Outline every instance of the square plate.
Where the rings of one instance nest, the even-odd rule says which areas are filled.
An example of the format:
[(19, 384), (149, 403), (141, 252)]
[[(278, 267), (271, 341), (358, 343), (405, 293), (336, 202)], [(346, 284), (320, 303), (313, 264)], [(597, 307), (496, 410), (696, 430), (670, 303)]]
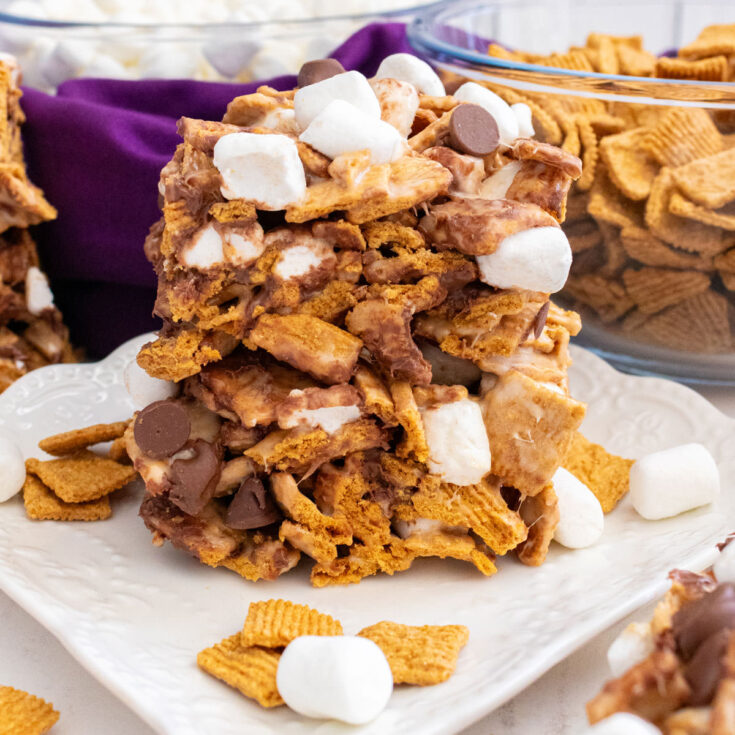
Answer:
[[(411, 570), (392, 577), (373, 577), (353, 586), (311, 589), (305, 564), (275, 582), (248, 583), (226, 570), (211, 570), (168, 546), (157, 550), (137, 514), (140, 488), (134, 484), (113, 500), (114, 518), (101, 524), (30, 522), (18, 497), (0, 507), (0, 587), (59, 638), (72, 655), (159, 732), (174, 735), (222, 735), (280, 733), (448, 733), (460, 730), (507, 700), (599, 632), (666, 589), (666, 573), (675, 566), (703, 569), (716, 557), (715, 545), (735, 526), (735, 424), (692, 390), (665, 380), (621, 375), (589, 351), (573, 348), (572, 395), (590, 403), (582, 431), (618, 454), (634, 457), (659, 449), (696, 440), (706, 445), (718, 461), (724, 489), (718, 504), (654, 523), (638, 517), (627, 498), (607, 519), (603, 538), (589, 550), (569, 551), (555, 545), (541, 568), (526, 568), (511, 558), (500, 559), (498, 575), (486, 579), (468, 565), (450, 560), (418, 560)], [(367, 727), (354, 728), (304, 719), (286, 708), (266, 711), (197, 669), (196, 652), (241, 628), (250, 600), (282, 597), (314, 606), (342, 620), (346, 634), (383, 619), (414, 624), (466, 624), (472, 634), (450, 681), (435, 687), (398, 687), (384, 713)], [(133, 409), (122, 383), (122, 370), (149, 335), (128, 342), (99, 364), (48, 366), (25, 376), (0, 396), (0, 430), (13, 434), (27, 456), (39, 456), (38, 439), (71, 428), (130, 417)]]

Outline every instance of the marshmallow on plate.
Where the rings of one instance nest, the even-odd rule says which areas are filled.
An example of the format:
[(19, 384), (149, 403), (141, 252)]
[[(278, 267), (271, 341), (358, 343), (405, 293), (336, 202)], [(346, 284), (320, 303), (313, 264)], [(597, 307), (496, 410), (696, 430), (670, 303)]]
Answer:
[(493, 173), (481, 182), (478, 192), (478, 196), (485, 199), (501, 199), (505, 197), (516, 175), (521, 168), (521, 161), (511, 161)]
[(335, 100), (341, 100), (351, 104), (366, 116), (379, 121), (381, 114), (380, 104), (368, 81), (359, 71), (349, 71), (331, 77), (299, 89), (295, 93), (293, 102), (296, 120), (302, 130), (307, 128), (313, 120)]
[(477, 403), (468, 398), (421, 411), (426, 439), (429, 450), (428, 466), (431, 473), (438, 475), (446, 482), (461, 486), (476, 484), (491, 470), (491, 452), (481, 409)]
[(17, 444), (8, 437), (0, 436), (0, 502), (4, 502), (10, 499), (20, 491), (24, 483), (26, 474), (24, 460), (21, 452)]
[(285, 649), (279, 661), (277, 672), (277, 688), (285, 703), (293, 710), (307, 717), (338, 720), (355, 725), (364, 724), (376, 718), (386, 706), (393, 690), (393, 678), (387, 659), (379, 647), (369, 639), (353, 636), (302, 636), (293, 640)]
[(713, 457), (702, 444), (692, 443), (652, 453), (636, 461), (630, 469), (630, 493), (633, 506), (640, 515), (649, 520), (656, 520), (673, 516), (714, 501), (719, 496), (720, 488), (719, 472)]
[(586, 731), (584, 735), (661, 735), (661, 730), (647, 721), (635, 715), (623, 712), (619, 712), (597, 723)]
[(132, 399), (136, 408), (141, 409), (152, 403), (174, 397), (178, 392), (178, 386), (173, 382), (160, 379), (151, 376), (132, 359), (125, 368), (123, 374), (123, 379), (128, 393)]
[(243, 132), (228, 134), (219, 139), (214, 148), (213, 163), (221, 174), (223, 182), (221, 189), (223, 196), (228, 199), (244, 198), (255, 201), (259, 208), (266, 210), (279, 210), (299, 200), (306, 191), (306, 179), (296, 143), (285, 135), (275, 134), (256, 134)]
[(493, 117), (497, 125), (501, 144), (510, 147), (519, 136), (519, 124), (515, 113), (503, 99), (488, 89), (474, 82), (466, 82), (453, 95), (457, 101), (476, 104), (487, 110)]
[(499, 288), (513, 288), (524, 289), (546, 293), (554, 293), (560, 290), (566, 282), (572, 262), (572, 251), (566, 235), (559, 227), (546, 226), (527, 229), (504, 238), (495, 252), (487, 255), (476, 256), (481, 280), (489, 285)]
[(607, 654), (608, 664), (613, 676), (618, 677), (625, 673), (628, 669), (642, 661), (656, 649), (650, 623), (634, 623), (628, 625), (618, 636), (609, 647)]
[(532, 119), (532, 112), (529, 106), (524, 103), (516, 103), (510, 106), (510, 108), (513, 112), (518, 123), (519, 131), (519, 137), (528, 138), (534, 136), (535, 132)]
[(43, 312), (44, 310), (53, 306), (53, 296), (47, 279), (44, 273), (35, 266), (30, 266), (26, 275), (25, 291), (26, 307), (30, 313), (37, 316)]
[[(392, 125), (380, 119), (376, 119), (344, 100), (332, 100), (311, 122), (299, 138), (330, 158), (334, 158), (342, 154), (366, 149), (370, 152), (372, 164), (386, 163), (397, 159), (404, 153), (406, 145), (403, 137)], [(310, 89), (318, 83), (303, 89)]]
[(727, 583), (735, 583), (735, 541), (730, 541), (721, 552), (714, 564), (712, 570), (718, 583), (720, 584)]
[(576, 549), (590, 546), (596, 542), (602, 534), (604, 526), (604, 515), (599, 501), (589, 488), (564, 468), (558, 468), (552, 479), (553, 487), (558, 499), (559, 522), (554, 532), (554, 540), (568, 548)]
[(385, 58), (381, 63), (375, 75), (374, 79), (390, 78), (410, 83), (422, 94), (433, 96), (442, 96), (446, 94), (443, 83), (430, 65), (412, 54), (404, 53), (396, 53)]

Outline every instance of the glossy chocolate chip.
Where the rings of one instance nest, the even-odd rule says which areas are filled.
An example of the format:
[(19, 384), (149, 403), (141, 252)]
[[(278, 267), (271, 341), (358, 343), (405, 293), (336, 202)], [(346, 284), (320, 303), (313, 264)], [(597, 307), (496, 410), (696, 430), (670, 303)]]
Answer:
[(247, 530), (261, 528), (281, 520), (282, 516), (270, 494), (265, 488), (261, 480), (254, 478), (248, 478), (243, 483), (233, 498), (226, 516), (226, 524), (232, 528), (240, 530)]
[(324, 80), (345, 72), (345, 70), (341, 63), (335, 59), (327, 58), (306, 62), (301, 68), (298, 74), (297, 83), (298, 88), (302, 88)]
[(221, 470), (221, 464), (214, 448), (211, 444), (200, 439), (195, 441), (184, 451), (192, 453), (190, 457), (183, 457), (175, 460), (171, 465), (170, 478), (172, 485), (169, 495), (169, 499), (188, 515), (197, 515), (211, 499), (214, 494)]
[(483, 156), (491, 153), (497, 149), (499, 142), (499, 131), (496, 121), (488, 111), (478, 105), (470, 104), (461, 104), (455, 108), (451, 116), (449, 126), (449, 138), (451, 146), (461, 152), (476, 156)]
[(181, 404), (174, 401), (165, 400), (152, 403), (138, 413), (134, 426), (134, 438), (141, 452), (148, 457), (156, 459), (163, 459), (172, 455), (182, 448), (189, 438), (191, 428), (188, 414)]
[(725, 628), (735, 629), (735, 584), (723, 584), (699, 599), (685, 605), (674, 615), (672, 622), (672, 628), (679, 652), (685, 661), (690, 660), (695, 654), (701, 643), (714, 634)]
[(732, 632), (726, 628), (710, 636), (699, 646), (696, 653), (686, 667), (684, 672), (691, 689), (691, 693), (687, 703), (691, 706), (704, 706), (710, 703), (712, 699), (723, 672), (722, 660), (725, 654), (728, 642)]
[(538, 339), (543, 331), (547, 318), (550, 307), (550, 301), (546, 301), (537, 314), (534, 321), (534, 325), (533, 329), (535, 338)]

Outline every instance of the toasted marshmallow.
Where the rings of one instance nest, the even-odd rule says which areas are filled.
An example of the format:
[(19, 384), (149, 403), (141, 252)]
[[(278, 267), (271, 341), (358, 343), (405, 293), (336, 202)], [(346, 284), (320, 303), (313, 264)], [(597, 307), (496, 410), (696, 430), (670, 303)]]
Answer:
[(487, 110), (493, 117), (498, 127), (500, 143), (506, 146), (510, 147), (519, 135), (519, 125), (516, 115), (507, 103), (495, 93), (484, 87), (474, 82), (466, 82), (453, 95), (458, 101), (476, 104)]
[(126, 366), (123, 373), (124, 384), (137, 409), (141, 409), (156, 401), (164, 400), (174, 397), (178, 392), (178, 386), (172, 382), (152, 377), (132, 359)]
[(533, 125), (532, 111), (528, 105), (524, 103), (516, 103), (510, 106), (510, 108), (513, 112), (518, 123), (519, 131), (519, 137), (529, 138), (535, 136), (535, 131)]
[(26, 305), (29, 312), (36, 316), (40, 314), (46, 309), (54, 306), (53, 296), (47, 279), (44, 273), (39, 270), (36, 266), (30, 266), (26, 275), (25, 291)]
[(402, 137), (406, 137), (410, 134), (416, 112), (419, 106), (419, 95), (414, 86), (406, 82), (388, 78), (371, 80), (370, 84), (379, 102), (381, 109), (381, 119), (396, 128)]
[(634, 463), (630, 471), (630, 494), (633, 505), (637, 512), (646, 519), (653, 520), (670, 517), (712, 502), (719, 496), (720, 488), (719, 472), (714, 459), (708, 450), (701, 444), (691, 443), (649, 454)]
[(727, 583), (735, 583), (735, 541), (731, 541), (721, 552), (714, 564), (712, 570), (718, 583), (720, 584)]
[[(397, 159), (403, 154), (406, 148), (405, 140), (392, 125), (366, 114), (351, 104), (342, 100), (334, 100), (314, 118), (299, 138), (332, 159), (344, 153), (369, 149), (372, 164), (386, 163)], [(304, 88), (309, 89), (317, 84)]]
[(181, 253), (181, 262), (188, 267), (204, 270), (222, 263), (224, 259), (223, 242), (222, 238), (215, 228), (211, 224), (201, 230), (196, 238)]
[(513, 288), (524, 289), (546, 293), (554, 293), (560, 290), (566, 282), (572, 262), (572, 252), (567, 238), (561, 228), (548, 226), (527, 229), (504, 238), (494, 253), (476, 257), (482, 281), (497, 288)]
[(460, 486), (471, 485), (479, 482), (491, 469), (491, 452), (480, 406), (469, 398), (457, 401), (421, 411), (429, 454), (428, 464), (430, 472), (439, 476), (446, 482)]
[(485, 199), (501, 199), (505, 197), (516, 175), (521, 167), (521, 161), (511, 161), (498, 170), (494, 172), (482, 182), (479, 188), (478, 196)]
[(294, 110), (290, 108), (277, 108), (267, 112), (258, 120), (253, 124), (255, 125), (275, 130), (282, 133), (297, 135), (300, 131), (297, 123), (296, 123)]
[(585, 731), (584, 735), (661, 735), (661, 731), (657, 727), (645, 720), (635, 715), (628, 713), (620, 712), (600, 721)]
[(608, 663), (613, 677), (619, 677), (632, 667), (645, 659), (648, 655), (654, 651), (655, 645), (650, 623), (631, 623), (621, 632), (608, 649), (607, 655)]
[(226, 135), (219, 139), (214, 148), (213, 162), (221, 174), (223, 182), (221, 189), (223, 196), (228, 199), (247, 199), (255, 202), (261, 210), (279, 210), (300, 199), (306, 191), (306, 178), (295, 142), (286, 136), (277, 134), (255, 134), (242, 132)]
[(5, 502), (14, 496), (21, 490), (24, 483), (26, 474), (23, 456), (17, 444), (8, 437), (0, 435), (0, 502)]
[(381, 63), (374, 78), (378, 79), (389, 78), (410, 83), (421, 93), (433, 96), (442, 96), (446, 95), (443, 83), (430, 65), (412, 54), (404, 53), (398, 53), (386, 57)]
[(296, 120), (302, 130), (306, 129), (317, 116), (335, 100), (341, 100), (349, 103), (362, 112), (366, 118), (380, 119), (381, 112), (379, 102), (368, 81), (359, 71), (349, 71), (320, 81), (297, 90), (294, 96), (294, 107)]
[(304, 245), (296, 245), (286, 249), (282, 252), (281, 257), (274, 269), (274, 273), (284, 280), (287, 280), (305, 275), (311, 270), (318, 267), (324, 260), (320, 255), (311, 248)]
[(311, 718), (334, 719), (354, 725), (364, 724), (373, 720), (381, 713), (389, 701), (393, 687), (393, 678), (387, 659), (379, 647), (369, 639), (355, 636), (301, 636), (293, 640), (285, 649), (279, 661), (276, 680), (279, 693), (289, 707), (300, 714)]
[(559, 468), (555, 473), (552, 479), (553, 487), (558, 499), (559, 522), (553, 536), (554, 540), (566, 547), (575, 549), (588, 547), (595, 543), (602, 534), (604, 526), (604, 517), (601, 505), (596, 497), (586, 486), (567, 470)]

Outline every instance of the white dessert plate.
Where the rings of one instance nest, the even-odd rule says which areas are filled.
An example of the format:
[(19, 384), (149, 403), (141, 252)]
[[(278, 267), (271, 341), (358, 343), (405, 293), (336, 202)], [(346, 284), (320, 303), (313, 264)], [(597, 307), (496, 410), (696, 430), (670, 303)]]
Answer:
[[(28, 521), (19, 498), (0, 506), (0, 587), (53, 633), (84, 666), (159, 732), (172, 735), (336, 734), (455, 733), (503, 703), (602, 630), (667, 589), (666, 573), (675, 566), (702, 569), (716, 557), (715, 546), (735, 525), (735, 424), (689, 388), (659, 379), (624, 376), (585, 349), (573, 349), (572, 394), (590, 403), (583, 433), (617, 453), (633, 457), (693, 440), (704, 443), (718, 460), (724, 489), (718, 504), (663, 521), (651, 522), (638, 518), (627, 499), (607, 518), (604, 536), (594, 547), (576, 552), (554, 546), (545, 565), (536, 569), (522, 566), (512, 558), (500, 559), (498, 575), (486, 579), (468, 565), (456, 561), (420, 560), (407, 573), (366, 579), (359, 585), (313, 590), (309, 585), (306, 565), (274, 582), (248, 583), (227, 570), (211, 570), (169, 547), (155, 548), (137, 513), (140, 488), (134, 485), (115, 499), (113, 519), (91, 524)], [(355, 728), (305, 719), (283, 707), (266, 711), (196, 668), (196, 652), (241, 628), (249, 601), (280, 597), (312, 605), (341, 619), (347, 634), (384, 619), (412, 624), (457, 623), (469, 626), (471, 639), (461, 654), (456, 673), (447, 683), (432, 687), (397, 687), (385, 712), (369, 726)], [(57, 431), (129, 417), (133, 411), (122, 382), (122, 371), (147, 336), (126, 343), (101, 363), (45, 367), (24, 377), (0, 396), (0, 429), (15, 436), (27, 456), (40, 456), (36, 441)]]

